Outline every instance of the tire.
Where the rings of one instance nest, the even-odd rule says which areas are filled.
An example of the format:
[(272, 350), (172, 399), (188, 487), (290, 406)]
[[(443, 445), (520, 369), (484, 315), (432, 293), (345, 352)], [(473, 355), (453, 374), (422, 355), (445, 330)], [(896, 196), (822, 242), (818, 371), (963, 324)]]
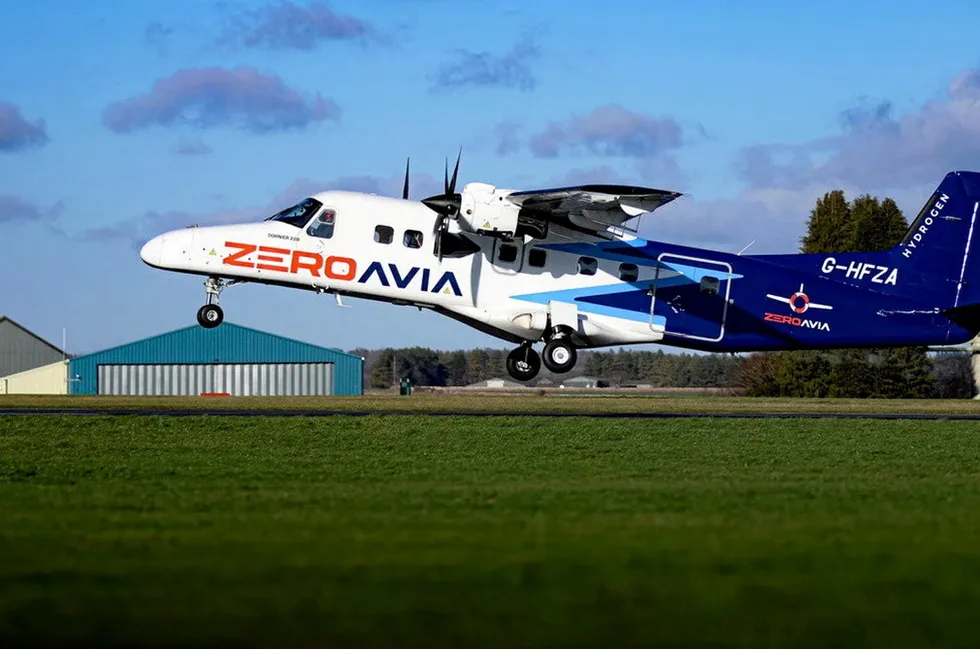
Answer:
[(223, 322), (223, 310), (217, 305), (203, 305), (199, 310), (197, 314), (198, 323), (205, 328), (215, 328)]
[(557, 374), (565, 373), (571, 370), (575, 365), (577, 361), (577, 353), (575, 347), (569, 343), (566, 339), (553, 339), (545, 345), (542, 355), (543, 362), (546, 368), (550, 371)]
[(510, 352), (506, 360), (506, 367), (508, 372), (511, 377), (518, 381), (529, 381), (536, 377), (540, 370), (541, 364), (541, 360), (539, 355), (533, 348), (521, 346)]

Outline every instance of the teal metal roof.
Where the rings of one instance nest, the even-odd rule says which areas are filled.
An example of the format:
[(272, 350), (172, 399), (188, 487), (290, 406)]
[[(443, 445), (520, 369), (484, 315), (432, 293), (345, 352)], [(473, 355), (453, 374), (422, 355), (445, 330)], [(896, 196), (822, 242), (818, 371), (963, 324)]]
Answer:
[(108, 364), (199, 364), (222, 363), (283, 363), (334, 362), (335, 395), (361, 395), (363, 390), (363, 362), (361, 357), (338, 350), (319, 346), (231, 323), (225, 322), (211, 330), (195, 325), (150, 337), (71, 359), (69, 368), (71, 394), (97, 394), (97, 366)]

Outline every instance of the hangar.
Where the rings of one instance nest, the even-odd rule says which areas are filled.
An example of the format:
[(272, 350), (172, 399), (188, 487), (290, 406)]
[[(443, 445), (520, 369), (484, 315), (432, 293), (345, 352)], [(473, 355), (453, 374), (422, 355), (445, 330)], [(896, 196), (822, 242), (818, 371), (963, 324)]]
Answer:
[(226, 322), (217, 327), (208, 329), (195, 325), (70, 359), (66, 380), (71, 394), (106, 395), (197, 395), (205, 393), (224, 393), (236, 396), (362, 395), (363, 358), (358, 356)]
[(0, 378), (20, 373), (64, 360), (66, 352), (4, 315), (0, 317)]

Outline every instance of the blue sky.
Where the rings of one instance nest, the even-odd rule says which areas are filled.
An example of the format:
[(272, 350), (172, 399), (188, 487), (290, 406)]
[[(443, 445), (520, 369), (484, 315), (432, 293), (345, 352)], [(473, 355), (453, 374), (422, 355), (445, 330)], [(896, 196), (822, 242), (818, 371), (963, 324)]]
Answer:
[[(437, 190), (445, 157), (464, 147), (460, 180), (530, 188), (569, 182), (620, 181), (684, 191), (690, 195), (641, 222), (643, 235), (734, 252), (753, 240), (752, 252), (794, 251), (815, 198), (833, 188), (893, 196), (910, 219), (946, 170), (980, 167), (980, 50), (975, 33), (980, 7), (976, 2), (738, 2), (615, 2), (384, 0), (332, 2), (62, 2), (6, 3), (0, 38), (0, 311), (54, 341), (67, 326), (69, 352), (91, 351), (192, 323), (204, 296), (199, 279), (160, 272), (143, 265), (136, 252), (141, 239), (182, 224), (258, 220), (307, 192), (334, 187), (398, 193), (406, 156), (412, 156), (414, 197)], [(244, 286), (226, 290), (221, 300), (230, 321), (341, 348), (421, 345), (444, 349), (505, 344), (436, 315), (358, 300), (339, 310), (331, 298), (277, 288)]]

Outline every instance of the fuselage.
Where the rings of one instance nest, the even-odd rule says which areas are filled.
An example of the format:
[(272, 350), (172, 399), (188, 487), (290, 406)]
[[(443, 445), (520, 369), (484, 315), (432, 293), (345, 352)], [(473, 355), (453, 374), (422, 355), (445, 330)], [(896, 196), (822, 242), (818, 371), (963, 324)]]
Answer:
[(511, 342), (536, 341), (554, 324), (567, 324), (577, 347), (656, 343), (716, 351), (959, 343), (970, 339), (973, 333), (948, 319), (926, 294), (913, 299), (897, 290), (904, 280), (900, 270), (875, 259), (829, 255), (813, 259), (814, 272), (784, 262), (783, 256), (742, 256), (651, 241), (621, 233), (606, 238), (553, 226), (544, 238), (503, 239), (461, 231), (453, 220), (442, 242), (442, 259), (434, 251), (436, 216), (419, 202), (346, 192), (324, 192), (271, 220), (237, 225), (188, 228), (167, 233), (147, 243), (140, 255), (146, 263), (162, 269), (244, 281), (259, 282), (432, 309)]

